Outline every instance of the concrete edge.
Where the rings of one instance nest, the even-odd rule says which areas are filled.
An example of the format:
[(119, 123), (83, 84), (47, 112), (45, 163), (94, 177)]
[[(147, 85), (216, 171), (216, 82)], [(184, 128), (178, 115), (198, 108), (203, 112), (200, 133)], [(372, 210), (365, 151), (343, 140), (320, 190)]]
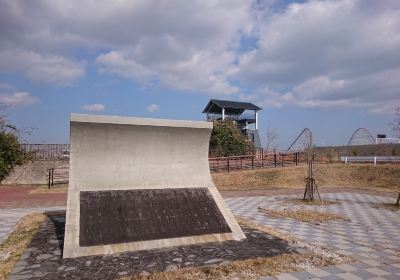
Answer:
[(70, 117), (71, 122), (91, 123), (104, 124), (110, 124), (131, 125), (148, 126), (171, 127), (196, 128), (209, 129), (213, 128), (213, 122), (199, 121), (176, 120), (166, 119), (144, 118), (131, 117), (119, 116), (95, 115), (85, 114), (80, 114), (72, 113)]
[[(96, 255), (109, 255), (126, 252), (133, 252), (151, 250), (162, 249), (174, 247), (178, 246), (199, 244), (211, 242), (220, 242), (224, 241), (233, 240), (232, 234), (227, 233), (223, 234), (211, 234), (195, 236), (191, 236), (175, 238), (161, 239), (145, 241), (112, 244), (108, 245), (104, 245), (85, 247), (80, 247), (75, 248), (72, 246), (67, 246), (68, 249), (64, 251), (63, 258), (73, 258), (85, 256)], [(80, 239), (77, 236), (76, 239)]]

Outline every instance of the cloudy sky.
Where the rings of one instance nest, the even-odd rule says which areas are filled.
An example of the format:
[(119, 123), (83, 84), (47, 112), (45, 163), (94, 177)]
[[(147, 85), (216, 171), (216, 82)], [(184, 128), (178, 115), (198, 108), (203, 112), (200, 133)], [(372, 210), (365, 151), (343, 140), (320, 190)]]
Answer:
[(33, 129), (30, 135), (24, 135), (25, 141), (37, 143), (67, 143), (69, 135), (68, 119), (71, 112), (165, 118), (203, 120), (202, 110), (210, 98), (250, 101), (263, 108), (260, 118), (260, 128), (263, 140), (268, 126), (278, 129), (282, 149), (305, 127), (311, 128), (319, 145), (345, 144), (355, 128), (366, 127), (373, 133), (389, 133), (395, 107), (400, 105), (400, 0), (277, 1), (225, 0), (177, 1), (173, 0), (63, 1), (42, 0), (34, 1), (0, 0), (0, 103), (8, 105), (8, 117), (20, 127)]

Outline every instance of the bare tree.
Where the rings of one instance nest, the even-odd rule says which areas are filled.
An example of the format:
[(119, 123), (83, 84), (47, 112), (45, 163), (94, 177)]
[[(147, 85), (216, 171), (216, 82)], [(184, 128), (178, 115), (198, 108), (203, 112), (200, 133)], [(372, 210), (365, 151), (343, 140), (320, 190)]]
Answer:
[(267, 128), (267, 137), (266, 148), (267, 150), (272, 149), (273, 149), (277, 148), (278, 144), (277, 141), (279, 137), (279, 136), (276, 129), (269, 126)]
[(6, 113), (5, 113), (8, 107), (4, 104), (0, 103), (0, 133), (11, 133), (17, 134), (18, 132), (17, 128), (12, 124), (8, 121)]
[(395, 111), (394, 118), (394, 119), (392, 123), (392, 128), (394, 132), (395, 132), (398, 137), (400, 137), (400, 107), (397, 107)]
[[(400, 107), (397, 107), (395, 110), (394, 119), (392, 123), (392, 128), (396, 135), (400, 138)], [(400, 191), (395, 205), (400, 206)]]
[(22, 136), (24, 136), (31, 135), (31, 133), (37, 128), (31, 127), (27, 127), (17, 128), (16, 125), (12, 124), (9, 120), (6, 111), (10, 107), (2, 103), (0, 103), (0, 133), (8, 133), (12, 134), (16, 136), (21, 143), (23, 141), (21, 140)]

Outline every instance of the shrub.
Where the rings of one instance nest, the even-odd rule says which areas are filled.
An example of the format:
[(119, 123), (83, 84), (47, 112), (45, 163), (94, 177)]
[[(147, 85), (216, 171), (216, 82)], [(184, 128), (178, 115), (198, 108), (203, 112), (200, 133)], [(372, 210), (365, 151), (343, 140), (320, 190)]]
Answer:
[(214, 127), (211, 135), (210, 142), (210, 153), (216, 156), (243, 155), (250, 152), (254, 148), (249, 142), (246, 137), (238, 128), (235, 122), (230, 120), (225, 120), (223, 121), (214, 121)]
[[(20, 165), (24, 163), (28, 159), (28, 155), (23, 150), (18, 138), (18, 131), (15, 126), (9, 124), (4, 115), (0, 115), (0, 182), (11, 172), (16, 165)], [(0, 110), (4, 110), (4, 107), (0, 106)]]
[(0, 182), (11, 172), (14, 166), (23, 164), (26, 158), (24, 151), (22, 149), (17, 137), (11, 133), (0, 132)]

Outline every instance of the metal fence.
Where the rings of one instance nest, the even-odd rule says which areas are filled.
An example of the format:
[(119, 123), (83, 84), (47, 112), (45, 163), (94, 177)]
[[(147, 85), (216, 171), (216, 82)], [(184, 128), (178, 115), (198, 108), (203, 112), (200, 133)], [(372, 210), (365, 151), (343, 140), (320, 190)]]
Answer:
[(69, 158), (69, 153), (70, 145), (68, 144), (21, 144), (24, 151), (30, 153), (37, 159), (60, 159)]
[(297, 165), (305, 161), (305, 157), (304, 153), (300, 152), (289, 152), (273, 151), (259, 150), (258, 152), (250, 155), (219, 157), (209, 158), (209, 164), (211, 173), (220, 172), (229, 172), (235, 170), (247, 169), (268, 168), (285, 167)]

